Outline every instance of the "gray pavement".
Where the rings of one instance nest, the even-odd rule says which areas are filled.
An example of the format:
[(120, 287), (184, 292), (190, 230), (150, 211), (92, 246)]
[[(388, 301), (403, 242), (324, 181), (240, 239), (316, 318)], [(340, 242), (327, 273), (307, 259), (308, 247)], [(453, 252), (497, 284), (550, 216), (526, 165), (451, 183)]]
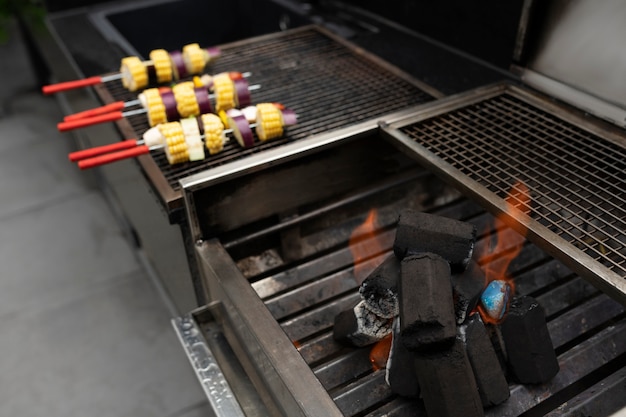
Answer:
[(0, 47), (0, 266), (0, 416), (29, 416), (68, 417), (77, 416), (190, 417), (210, 415), (206, 400), (170, 324), (169, 310), (123, 234), (101, 193), (86, 181), (83, 174), (66, 159), (71, 148), (67, 138), (56, 131), (56, 124), (62, 117), (55, 99), (40, 95), (19, 33), (13, 30), (8, 43)]

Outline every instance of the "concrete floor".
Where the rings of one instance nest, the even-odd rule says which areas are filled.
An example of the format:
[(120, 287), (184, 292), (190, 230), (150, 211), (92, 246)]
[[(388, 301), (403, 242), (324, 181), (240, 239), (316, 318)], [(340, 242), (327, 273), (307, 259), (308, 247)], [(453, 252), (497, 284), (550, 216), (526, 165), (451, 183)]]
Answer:
[(204, 395), (171, 326), (167, 301), (163, 299), (127, 241), (100, 192), (85, 181), (84, 176), (67, 158), (70, 147), (66, 137), (56, 131), (56, 123), (63, 117), (54, 98), (40, 95), (20, 35), (13, 29), (9, 42), (0, 46), (0, 223), (0, 410), (0, 416), (29, 416), (68, 417), (77, 416), (190, 417), (211, 415)]

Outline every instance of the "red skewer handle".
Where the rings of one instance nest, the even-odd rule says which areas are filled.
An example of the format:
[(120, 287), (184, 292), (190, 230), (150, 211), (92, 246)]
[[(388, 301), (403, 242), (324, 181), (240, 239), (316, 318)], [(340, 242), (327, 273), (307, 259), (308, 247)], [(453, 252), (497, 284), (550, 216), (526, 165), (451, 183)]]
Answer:
[(74, 162), (86, 159), (95, 157), (100, 155), (123, 150), (136, 147), (137, 145), (137, 140), (133, 139), (129, 139), (111, 144), (100, 146), (73, 152), (68, 155), (70, 161)]
[(94, 108), (65, 116), (63, 121), (70, 121), (88, 117), (91, 117), (124, 109), (126, 103), (122, 101), (118, 101), (103, 106)]
[(88, 86), (99, 84), (103, 82), (101, 76), (94, 76), (83, 79), (71, 81), (64, 82), (48, 85), (42, 87), (42, 92), (45, 94), (52, 94)]
[(87, 169), (103, 165), (117, 161), (130, 158), (149, 153), (150, 151), (149, 147), (145, 145), (141, 145), (133, 148), (120, 151), (97, 156), (92, 158), (84, 159), (78, 162), (78, 167), (81, 169)]
[(61, 132), (102, 123), (118, 120), (124, 117), (123, 113), (121, 111), (117, 111), (91, 117), (86, 117), (74, 120), (66, 121), (62, 122), (57, 125), (59, 131)]

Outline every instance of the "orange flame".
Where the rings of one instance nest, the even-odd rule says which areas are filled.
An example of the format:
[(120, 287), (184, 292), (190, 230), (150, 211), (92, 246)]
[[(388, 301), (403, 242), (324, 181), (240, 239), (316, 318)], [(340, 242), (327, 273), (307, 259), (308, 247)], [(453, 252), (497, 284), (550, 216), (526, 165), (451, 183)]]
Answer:
[(381, 240), (376, 238), (377, 220), (377, 213), (375, 209), (371, 209), (365, 221), (352, 232), (349, 242), (349, 246), (351, 251), (354, 263), (354, 275), (357, 282), (360, 283), (366, 278), (366, 274), (370, 272), (369, 267), (364, 261), (376, 254), (380, 253), (384, 250)]
[[(531, 202), (529, 188), (522, 182), (517, 182), (511, 189), (508, 196), (505, 199), (505, 213), (496, 217), (495, 225), (496, 227), (496, 243), (494, 247), (492, 238), (486, 248), (486, 253), (482, 254), (478, 261), (482, 266), (486, 279), (486, 285), (493, 280), (503, 280), (507, 282), (511, 289), (511, 297), (515, 289), (514, 282), (509, 276), (507, 271), (511, 262), (517, 257), (522, 250), (526, 235), (527, 229), (523, 227), (517, 227), (517, 232), (504, 226), (511, 223), (511, 218), (519, 218), (520, 213), (527, 215), (530, 213), (530, 204)], [(479, 304), (478, 309), (484, 322), (497, 323), (502, 320), (496, 320), (488, 316)], [(493, 246), (493, 249), (488, 249)]]

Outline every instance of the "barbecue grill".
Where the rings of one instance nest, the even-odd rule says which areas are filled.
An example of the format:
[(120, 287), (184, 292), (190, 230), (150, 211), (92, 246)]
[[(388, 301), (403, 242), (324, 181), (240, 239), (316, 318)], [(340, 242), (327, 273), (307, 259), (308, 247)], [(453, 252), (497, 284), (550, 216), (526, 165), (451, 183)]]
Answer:
[[(385, 382), (384, 370), (375, 370), (369, 360), (370, 348), (350, 348), (333, 339), (333, 318), (359, 301), (358, 285), (391, 252), (398, 215), (403, 209), (411, 208), (473, 223), (479, 232), (475, 253), (489, 250), (492, 235), (524, 232), (529, 240), (509, 267), (518, 294), (534, 296), (543, 307), (560, 366), (558, 376), (543, 385), (511, 385), (511, 398), (485, 411), (489, 416), (608, 415), (626, 407), (623, 391), (626, 378), (626, 324), (623, 304), (626, 299), (626, 229), (624, 208), (626, 137), (623, 128), (626, 100), (619, 90), (606, 97), (606, 86), (573, 71), (561, 78), (563, 67), (543, 51), (585, 39), (588, 46), (613, 44), (583, 29), (585, 5), (555, 1), (546, 6), (529, 1), (515, 3), (513, 12), (491, 7), (501, 20), (515, 23), (505, 38), (513, 40), (501, 49), (484, 39), (490, 52), (476, 58), (476, 41), (462, 53), (466, 41), (447, 34), (438, 41), (415, 31), (409, 20), (417, 14), (407, 1), (397, 6), (407, 14), (378, 10), (375, 3), (358, 10), (345, 2), (277, 2), (299, 20), (298, 28), (220, 43), (223, 55), (210, 71), (247, 70), (262, 88), (254, 93), (253, 101), (281, 101), (299, 114), (299, 124), (289, 128), (284, 138), (243, 150), (230, 143), (224, 152), (201, 162), (170, 166), (159, 154), (138, 157), (138, 167), (168, 220), (181, 228), (197, 309), (174, 320), (174, 326), (216, 414), (226, 416), (382, 416), (427, 415), (420, 401), (394, 395)], [(116, 123), (116, 139), (136, 137), (148, 127), (144, 117), (134, 116)], [(516, 180), (528, 185), (532, 203), (518, 202), (510, 212), (503, 201)], [(115, 82), (94, 89), (103, 103), (133, 98)], [(354, 233), (373, 211), (376, 215), (374, 231), (360, 235)], [(615, 14), (616, 3), (606, 0), (593, 16)], [(438, 36), (425, 15), (419, 20), (430, 36)], [(497, 263), (506, 253), (506, 248), (488, 261)], [(496, 223), (494, 216), (505, 214), (505, 224)], [(503, 50), (512, 60), (502, 65)], [(448, 10), (436, 16), (455, 18)], [(72, 12), (59, 20), (77, 17)]]

